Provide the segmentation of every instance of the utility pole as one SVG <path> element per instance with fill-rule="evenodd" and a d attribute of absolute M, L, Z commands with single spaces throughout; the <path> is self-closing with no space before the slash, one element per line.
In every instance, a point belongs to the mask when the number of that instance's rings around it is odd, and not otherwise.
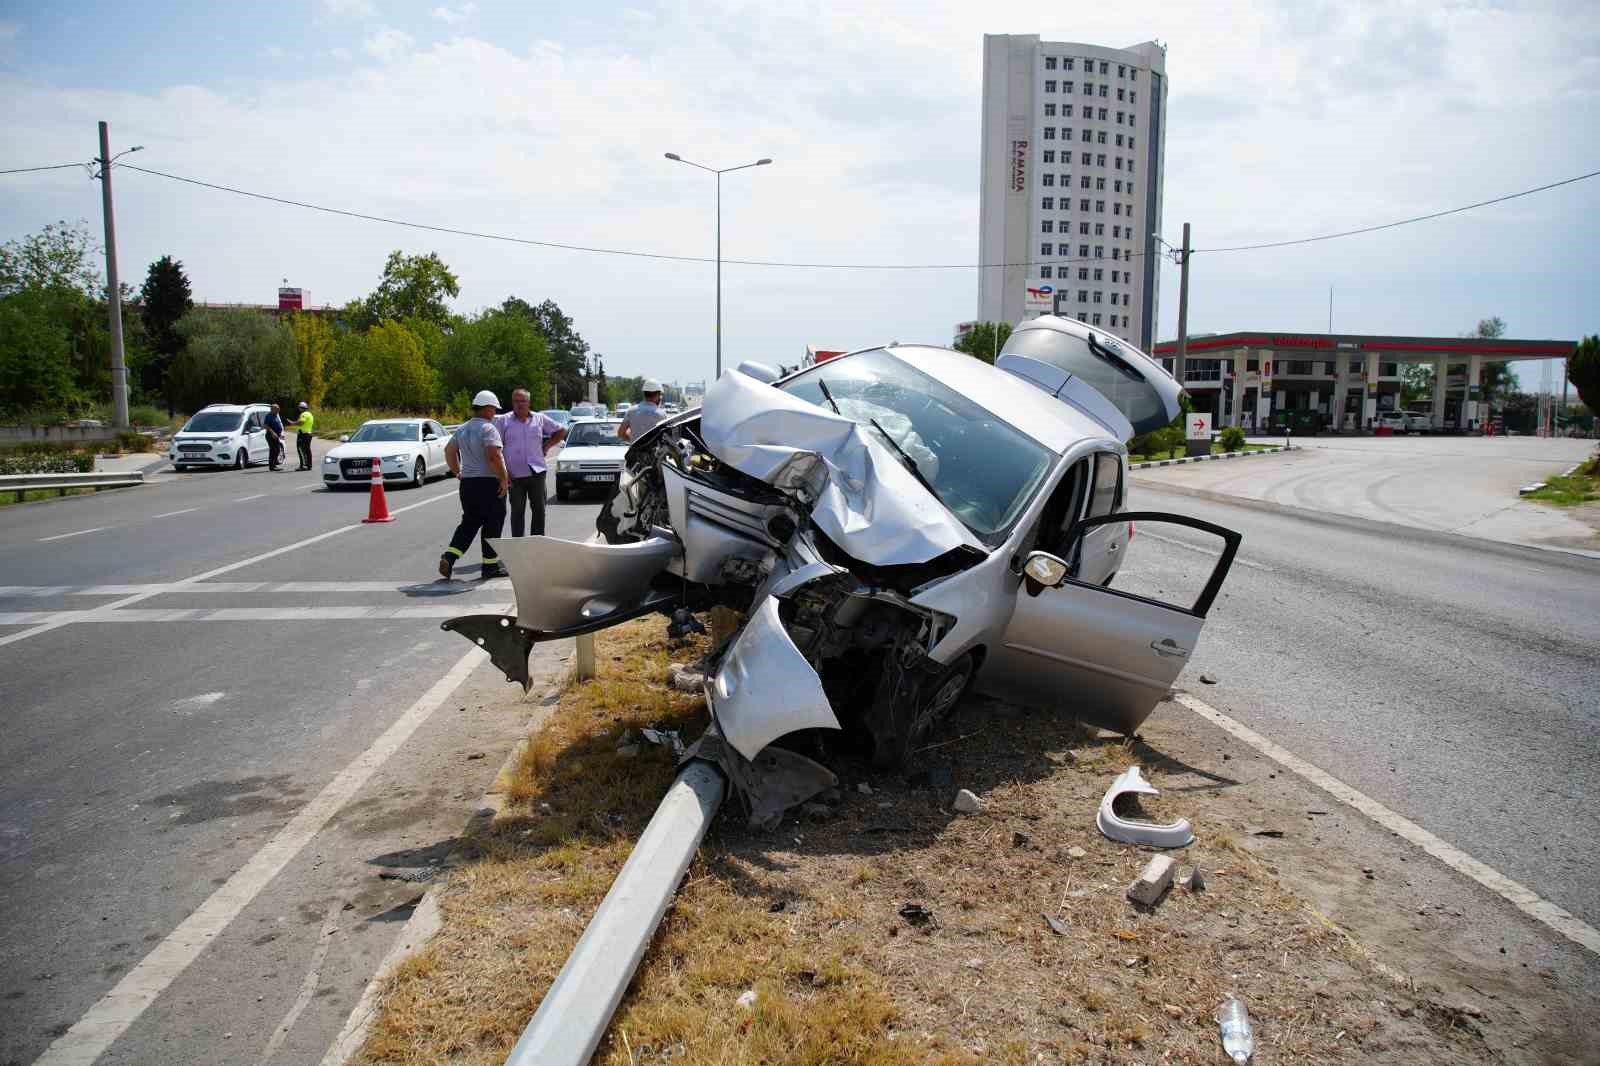
<path fill-rule="evenodd" d="M 1177 351 L 1174 376 L 1181 382 L 1184 378 L 1187 346 L 1187 325 L 1190 246 L 1190 223 L 1185 222 L 1183 228 L 1182 248 L 1180 254 L 1180 285 Z"/>
<path fill-rule="evenodd" d="M 115 226 L 111 175 L 112 159 L 109 149 L 108 124 L 102 121 L 98 123 L 100 152 L 99 158 L 102 187 L 103 212 L 107 274 L 107 293 L 110 322 L 112 388 L 115 426 L 119 429 L 127 429 L 129 421 L 127 382 L 115 237 Z"/>

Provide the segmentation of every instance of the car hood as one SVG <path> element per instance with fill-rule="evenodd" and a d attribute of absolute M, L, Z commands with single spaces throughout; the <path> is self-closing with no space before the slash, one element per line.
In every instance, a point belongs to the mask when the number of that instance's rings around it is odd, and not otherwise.
<path fill-rule="evenodd" d="M 420 442 L 353 442 L 341 443 L 327 453 L 329 458 L 344 459 L 381 457 L 403 452 L 412 453 L 420 451 Z"/>
<path fill-rule="evenodd" d="M 588 445 L 582 446 L 564 445 L 560 452 L 560 460 L 570 462 L 612 462 L 620 465 L 628 449 L 626 445 L 611 446 L 607 445 Z"/>
<path fill-rule="evenodd" d="M 699 428 L 707 449 L 722 462 L 783 491 L 800 494 L 811 502 L 811 518 L 831 541 L 856 560 L 877 566 L 923 563 L 965 544 L 985 550 L 964 526 L 924 488 L 886 447 L 855 421 L 833 413 L 735 370 L 729 370 L 707 389 Z"/>

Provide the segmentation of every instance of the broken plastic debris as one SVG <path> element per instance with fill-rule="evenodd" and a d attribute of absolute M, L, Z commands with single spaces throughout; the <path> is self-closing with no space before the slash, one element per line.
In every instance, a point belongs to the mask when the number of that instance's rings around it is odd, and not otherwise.
<path fill-rule="evenodd" d="M 641 728 L 640 733 L 643 738 L 651 744 L 670 747 L 675 758 L 682 759 L 686 749 L 677 730 L 660 730 L 649 728 Z"/>
<path fill-rule="evenodd" d="M 1097 816 L 1097 826 L 1105 837 L 1125 843 L 1163 848 L 1185 847 L 1194 842 L 1194 837 L 1190 823 L 1184 819 L 1165 825 L 1126 819 L 1115 813 L 1114 804 L 1121 796 L 1132 793 L 1155 796 L 1160 792 L 1143 779 L 1139 766 L 1131 766 L 1115 779 L 1101 801 Z"/>

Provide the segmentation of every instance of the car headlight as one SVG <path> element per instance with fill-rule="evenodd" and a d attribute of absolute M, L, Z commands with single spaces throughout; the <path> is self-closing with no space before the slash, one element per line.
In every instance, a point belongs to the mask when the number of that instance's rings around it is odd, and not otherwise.
<path fill-rule="evenodd" d="M 324 461 L 325 464 L 337 464 L 340 460 L 335 456 L 330 454 L 325 456 Z"/>
<path fill-rule="evenodd" d="M 566 472 L 576 468 L 576 463 L 571 463 L 563 461 L 558 461 L 557 468 L 559 472 Z"/>
<path fill-rule="evenodd" d="M 396 455 L 384 456 L 384 462 L 403 463 L 409 461 L 412 457 L 408 454 L 394 454 Z"/>

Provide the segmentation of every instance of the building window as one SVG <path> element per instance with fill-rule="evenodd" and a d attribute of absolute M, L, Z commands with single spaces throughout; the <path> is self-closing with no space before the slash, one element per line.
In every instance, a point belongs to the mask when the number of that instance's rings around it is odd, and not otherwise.
<path fill-rule="evenodd" d="M 1074 82 L 1070 81 L 1064 81 L 1062 85 L 1064 93 L 1069 94 L 1073 93 L 1074 89 Z"/>
<path fill-rule="evenodd" d="M 1084 281 L 1089 280 L 1089 269 L 1085 267 L 1080 267 L 1078 271 L 1078 279 Z"/>
<path fill-rule="evenodd" d="M 1052 187 L 1054 184 L 1055 176 L 1051 173 L 1044 173 L 1041 178 L 1041 184 L 1045 187 Z"/>
<path fill-rule="evenodd" d="M 1081 158 L 1081 163 L 1086 166 L 1091 164 L 1091 153 L 1082 153 Z"/>
<path fill-rule="evenodd" d="M 1125 101 L 1126 89 L 1119 87 L 1117 91 L 1117 98 L 1119 102 Z"/>
<path fill-rule="evenodd" d="M 1104 252 L 1104 246 L 1102 245 L 1095 246 L 1094 255 L 1095 258 L 1103 258 Z"/>
<path fill-rule="evenodd" d="M 1044 210 L 1054 210 L 1054 197 L 1043 197 L 1041 204 L 1041 208 Z"/>
<path fill-rule="evenodd" d="M 1101 121 L 1107 121 L 1108 109 L 1103 107 L 1098 109 L 1098 119 Z"/>
<path fill-rule="evenodd" d="M 1095 180 L 1095 188 L 1099 191 L 1104 191 L 1106 179 L 1102 177 L 1097 177 Z"/>
<path fill-rule="evenodd" d="M 1057 82 L 1054 80 L 1046 80 L 1044 83 L 1044 92 L 1052 94 L 1057 91 Z"/>
<path fill-rule="evenodd" d="M 1048 140 L 1055 140 L 1056 129 L 1055 127 L 1043 127 L 1043 139 Z"/>
<path fill-rule="evenodd" d="M 1106 164 L 1106 156 L 1103 152 L 1097 155 L 1097 165 L 1103 168 Z"/>
<path fill-rule="evenodd" d="M 1114 181 L 1114 191 L 1119 193 L 1122 192 L 1122 182 L 1120 179 Z M 1049 161 L 1048 159 L 1045 161 Z"/>
<path fill-rule="evenodd" d="M 1123 124 L 1125 114 L 1122 110 L 1117 112 L 1116 123 L 1119 124 Z"/>
<path fill-rule="evenodd" d="M 1057 59 L 1054 57 L 1045 57 L 1045 69 L 1048 71 L 1053 71 L 1057 69 Z"/>
<path fill-rule="evenodd" d="M 1379 373 L 1380 377 L 1393 377 L 1398 376 L 1398 363 L 1380 363 L 1379 368 Z"/>
<path fill-rule="evenodd" d="M 1137 93 L 1134 91 L 1130 91 L 1129 96 L 1129 103 L 1137 103 Z"/>
<path fill-rule="evenodd" d="M 1081 134 L 1081 140 L 1085 143 L 1090 143 L 1092 139 L 1092 130 L 1084 129 Z"/>
<path fill-rule="evenodd" d="M 1085 211 L 1090 211 L 1090 201 L 1087 199 L 1082 199 L 1079 201 L 1080 205 L 1080 210 Z"/>
<path fill-rule="evenodd" d="M 1079 227 L 1079 235 L 1086 236 L 1090 235 L 1090 224 L 1087 222 L 1080 222 Z"/>
<path fill-rule="evenodd" d="M 1122 204 L 1119 202 L 1113 202 L 1113 211 L 1114 215 L 1120 215 L 1122 212 Z"/>
<path fill-rule="evenodd" d="M 1100 61 L 1099 68 L 1099 73 L 1103 75 L 1109 73 L 1109 65 L 1107 61 Z"/>
<path fill-rule="evenodd" d="M 1213 359 L 1185 359 L 1184 379 L 1200 381 L 1221 381 L 1223 372 L 1223 360 Z"/>
<path fill-rule="evenodd" d="M 1080 188 L 1086 190 L 1090 188 L 1090 176 L 1084 175 L 1080 177 Z"/>
<path fill-rule="evenodd" d="M 1122 238 L 1122 227 L 1119 225 L 1114 225 L 1113 230 L 1113 238 Z"/>
<path fill-rule="evenodd" d="M 1104 145 L 1107 143 L 1107 133 L 1104 131 L 1097 131 L 1097 143 Z M 1105 158 L 1101 155 L 1101 165 L 1104 165 L 1103 159 Z"/>
<path fill-rule="evenodd" d="M 1044 117 L 1056 117 L 1056 105 L 1053 103 L 1044 103 Z"/>
<path fill-rule="evenodd" d="M 1115 168 L 1121 170 L 1123 165 L 1123 161 L 1122 157 L 1118 156 L 1115 161 Z"/>
<path fill-rule="evenodd" d="M 1043 256 L 1050 256 L 1053 252 L 1053 245 L 1048 242 L 1040 244 L 1040 254 Z"/>
<path fill-rule="evenodd" d="M 1092 83 L 1086 82 L 1083 85 L 1083 95 L 1093 95 L 1093 87 Z"/>
<path fill-rule="evenodd" d="M 1136 81 L 1137 79 L 1138 70 L 1136 68 L 1130 71 L 1129 80 L 1132 81 Z"/>
<path fill-rule="evenodd" d="M 1097 200 L 1095 208 L 1096 213 L 1104 213 L 1105 201 L 1103 200 Z"/>
<path fill-rule="evenodd" d="M 1124 146 L 1124 136 L 1121 134 L 1117 134 L 1115 140 L 1116 146 L 1120 148 Z M 1120 170 L 1120 160 L 1119 158 L 1118 167 Z"/>
<path fill-rule="evenodd" d="M 1062 127 L 1062 140 L 1067 141 L 1072 140 L 1073 134 L 1072 128 L 1068 127 Z"/>
<path fill-rule="evenodd" d="M 1107 98 L 1109 94 L 1107 85 L 1103 84 L 1099 86 L 1099 96 L 1103 98 Z"/>
<path fill-rule="evenodd" d="M 1120 249 L 1113 247 L 1113 254 L 1112 256 L 1113 260 L 1117 260 L 1121 258 L 1120 254 Z M 1128 257 L 1131 259 L 1131 250 Z"/>
<path fill-rule="evenodd" d="M 1096 312 L 1091 315 L 1092 325 L 1100 325 L 1102 317 L 1100 313 Z"/>
<path fill-rule="evenodd" d="M 1069 103 L 1062 106 L 1062 117 L 1070 118 L 1074 116 L 1074 109 L 1072 104 Z"/>
<path fill-rule="evenodd" d="M 1089 257 L 1089 245 L 1084 244 L 1079 246 L 1079 256 L 1085 259 Z"/>
<path fill-rule="evenodd" d="M 1063 60 L 1065 70 L 1070 71 L 1074 69 L 1075 59 L 1070 57 Z"/>
<path fill-rule="evenodd" d="M 1055 152 L 1052 150 L 1046 150 L 1043 154 L 1043 163 L 1054 163 L 1055 159 Z M 1120 182 L 1119 187 L 1118 191 L 1120 191 Z"/>
<path fill-rule="evenodd" d="M 1103 280 L 1104 271 L 1100 268 L 1094 268 L 1093 273 L 1093 280 L 1098 282 Z"/>
<path fill-rule="evenodd" d="M 1134 169 L 1134 161 L 1130 158 L 1127 162 L 1127 171 L 1131 173 Z M 1132 146 L 1130 143 L 1130 149 Z"/>
<path fill-rule="evenodd" d="M 1049 220 L 1046 220 L 1041 223 L 1042 232 L 1048 234 L 1053 232 L 1053 222 Z"/>
<path fill-rule="evenodd" d="M 1052 277 L 1053 268 L 1047 264 L 1039 268 L 1039 274 L 1042 279 L 1051 279 Z"/>
<path fill-rule="evenodd" d="M 1128 138 L 1128 147 L 1131 151 L 1136 147 L 1134 137 L 1130 135 Z M 1130 170 L 1131 168 L 1131 160 L 1130 162 Z"/>
<path fill-rule="evenodd" d="M 1079 290 L 1078 295 L 1078 303 L 1087 303 L 1089 299 L 1089 294 L 1087 290 Z"/>

